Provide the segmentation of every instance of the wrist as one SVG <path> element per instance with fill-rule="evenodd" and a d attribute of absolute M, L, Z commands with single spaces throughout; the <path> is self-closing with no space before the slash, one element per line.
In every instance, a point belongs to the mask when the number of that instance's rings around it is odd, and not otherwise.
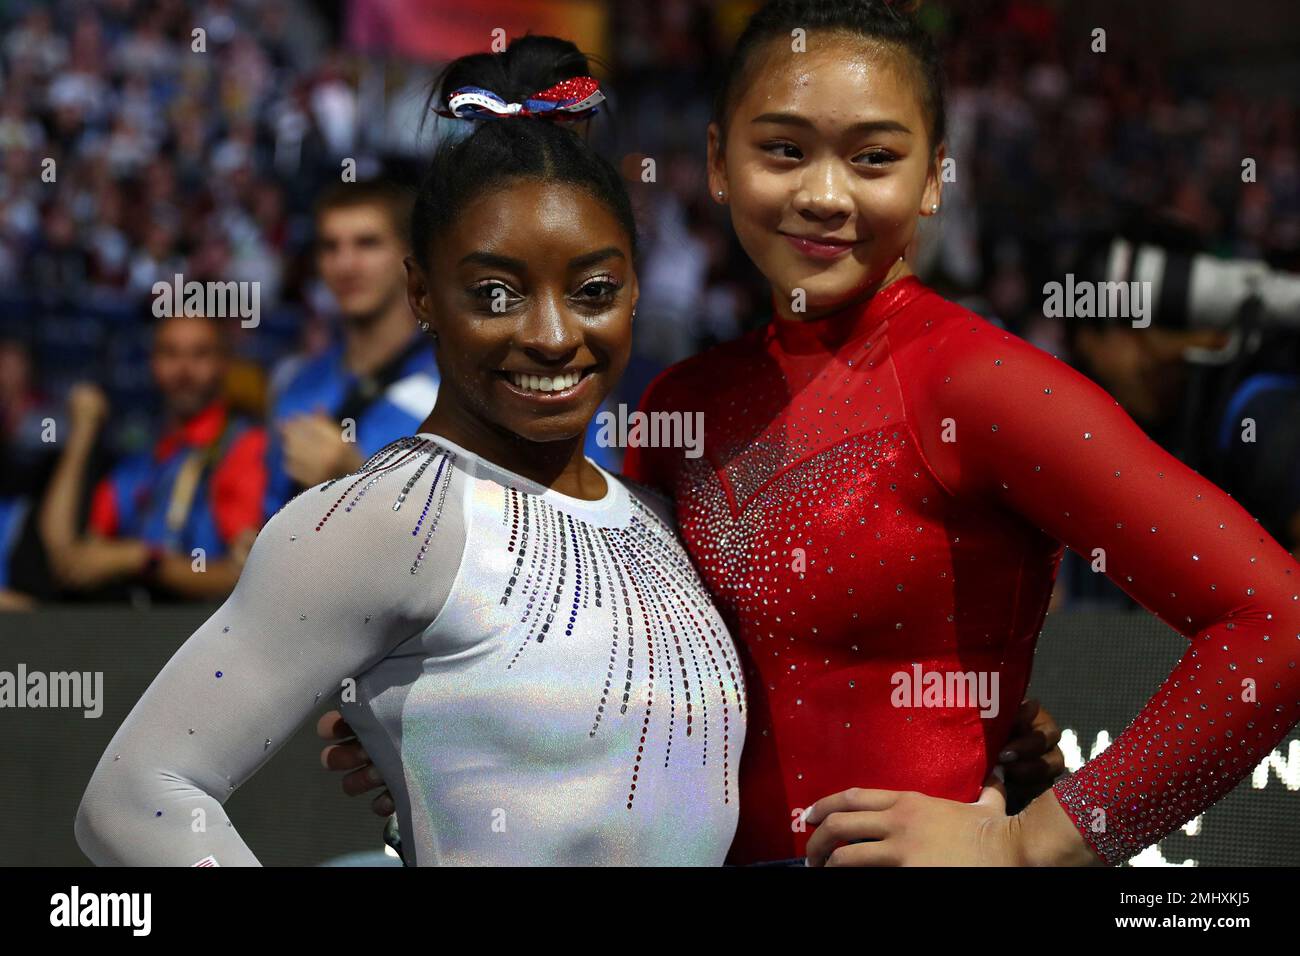
<path fill-rule="evenodd" d="M 1091 848 L 1074 822 L 1058 802 L 1054 790 L 1049 789 L 1011 819 L 1012 848 L 1019 865 L 1032 867 L 1051 866 L 1079 866 L 1100 865 L 1104 863 Z"/>
<path fill-rule="evenodd" d="M 82 419 L 72 421 L 68 429 L 64 447 L 81 453 L 89 453 L 93 448 L 99 435 L 99 427 L 97 423 L 89 420 Z"/>
<path fill-rule="evenodd" d="M 351 442 L 344 442 L 340 465 L 340 474 L 349 474 L 359 470 L 364 463 L 364 460 L 357 445 Z"/>
<path fill-rule="evenodd" d="M 143 553 L 138 566 L 138 573 L 141 578 L 148 581 L 156 579 L 165 554 L 164 549 L 159 545 L 142 542 L 143 548 Z"/>

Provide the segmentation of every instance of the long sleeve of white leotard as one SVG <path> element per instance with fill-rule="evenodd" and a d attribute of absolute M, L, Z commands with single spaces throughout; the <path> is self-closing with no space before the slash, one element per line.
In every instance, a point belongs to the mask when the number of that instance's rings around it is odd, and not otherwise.
<path fill-rule="evenodd" d="M 274 515 L 260 531 L 233 593 L 174 654 L 118 729 L 89 782 L 75 821 L 76 840 L 89 858 L 98 865 L 191 865 L 210 859 L 220 866 L 260 864 L 222 808 L 230 795 L 268 761 L 306 719 L 322 709 L 348 678 L 359 676 L 408 638 L 421 634 L 436 617 L 449 592 L 464 549 L 463 475 L 441 455 L 418 454 L 424 439 L 407 438 L 379 450 L 357 473 L 305 490 Z"/>

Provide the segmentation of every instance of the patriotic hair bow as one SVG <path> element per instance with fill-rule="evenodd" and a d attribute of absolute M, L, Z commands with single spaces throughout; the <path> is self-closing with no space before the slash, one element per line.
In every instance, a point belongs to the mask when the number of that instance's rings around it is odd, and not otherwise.
<path fill-rule="evenodd" d="M 581 76 L 567 79 L 525 98 L 523 103 L 506 103 L 502 97 L 488 90 L 471 86 L 458 88 L 449 96 L 446 108 L 436 109 L 437 114 L 449 118 L 468 119 L 501 118 L 516 116 L 530 116 L 569 120 L 586 118 L 596 112 L 598 104 L 606 100 L 596 81 L 592 76 Z"/>

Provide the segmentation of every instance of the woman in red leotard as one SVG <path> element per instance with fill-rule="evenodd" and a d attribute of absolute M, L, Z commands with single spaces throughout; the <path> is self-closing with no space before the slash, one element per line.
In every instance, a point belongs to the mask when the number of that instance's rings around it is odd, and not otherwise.
<path fill-rule="evenodd" d="M 648 389 L 641 411 L 704 413 L 704 455 L 696 459 L 670 448 L 630 448 L 625 472 L 674 496 L 681 534 L 746 656 L 751 715 L 740 781 L 741 810 L 732 863 L 806 856 L 811 864 L 1120 863 L 1203 811 L 1245 776 L 1300 718 L 1300 570 L 1239 505 L 1153 443 L 1102 389 L 1058 360 L 933 293 L 911 274 L 903 257 L 920 217 L 934 215 L 941 204 L 943 105 L 936 53 L 901 3 L 776 1 L 756 14 L 740 40 L 709 131 L 710 187 L 729 210 L 740 241 L 771 284 L 774 319 L 765 327 L 668 369 Z M 1021 699 L 1064 544 L 1103 562 L 1111 579 L 1190 641 L 1186 654 L 1144 709 L 1108 749 L 1011 817 L 985 781 Z"/>

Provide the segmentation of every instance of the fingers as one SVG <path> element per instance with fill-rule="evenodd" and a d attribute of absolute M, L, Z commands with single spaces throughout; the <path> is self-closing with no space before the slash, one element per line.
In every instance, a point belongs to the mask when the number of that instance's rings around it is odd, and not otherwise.
<path fill-rule="evenodd" d="M 824 863 L 825 866 L 879 867 L 895 867 L 901 865 L 901 860 L 891 845 L 891 841 L 869 841 L 839 847 L 831 853 Z M 813 865 L 810 861 L 808 865 Z"/>
<path fill-rule="evenodd" d="M 979 805 L 985 805 L 995 807 L 1005 814 L 1006 806 L 1006 791 L 1005 770 L 999 766 L 994 766 L 985 779 L 981 792 L 975 803 Z"/>
<path fill-rule="evenodd" d="M 1032 760 L 1046 755 L 1059 743 L 1060 735 L 1059 729 L 1053 725 L 1051 734 L 1040 728 L 1034 728 L 1016 737 L 1008 742 L 998 756 L 999 764 L 1011 764 L 1021 760 Z"/>
<path fill-rule="evenodd" d="M 899 796 L 899 791 L 858 788 L 852 788 L 818 800 L 804 815 L 805 821 L 816 826 L 820 824 L 829 814 L 848 811 L 877 811 L 887 809 L 895 804 Z"/>
<path fill-rule="evenodd" d="M 842 845 L 861 840 L 880 840 L 886 835 L 888 824 L 884 811 L 842 811 L 832 813 L 819 825 L 808 841 L 805 851 L 809 866 L 820 866 Z"/>
<path fill-rule="evenodd" d="M 1064 773 L 1065 767 L 1063 753 L 1059 747 L 1055 747 L 1041 757 L 1021 759 L 1004 767 L 1008 781 L 1018 785 L 1031 785 L 1048 784 Z"/>
<path fill-rule="evenodd" d="M 358 796 L 386 786 L 377 768 L 370 764 L 359 769 L 355 770 L 345 775 L 341 781 L 342 788 L 347 796 Z"/>
<path fill-rule="evenodd" d="M 341 741 L 355 738 L 355 733 L 346 722 L 338 710 L 330 710 L 323 714 L 318 721 L 316 728 L 317 736 L 325 740 L 334 741 Z"/>
<path fill-rule="evenodd" d="M 353 741 L 340 744 L 332 744 L 325 747 L 321 753 L 322 766 L 328 770 L 352 770 L 370 765 L 371 760 L 359 742 Z"/>
<path fill-rule="evenodd" d="M 1021 703 L 1016 720 L 1016 726 L 1027 728 L 1032 726 L 1034 720 L 1041 711 L 1041 702 L 1036 699 L 1026 699 Z"/>
<path fill-rule="evenodd" d="M 1049 747 L 1055 747 L 1060 741 L 1062 732 L 1054 717 L 1045 709 L 1040 709 L 1034 716 L 1031 723 L 1031 728 L 1046 737 Z"/>
<path fill-rule="evenodd" d="M 1026 699 L 1021 705 L 1011 731 L 1010 739 L 999 755 L 999 763 L 1010 764 L 1027 757 L 1032 758 L 1046 754 L 1060 742 L 1061 730 L 1049 712 L 1042 708 L 1041 703 L 1035 699 Z"/>
<path fill-rule="evenodd" d="M 395 812 L 395 804 L 389 790 L 385 790 L 372 801 L 372 809 L 374 813 L 382 817 L 387 817 Z"/>

